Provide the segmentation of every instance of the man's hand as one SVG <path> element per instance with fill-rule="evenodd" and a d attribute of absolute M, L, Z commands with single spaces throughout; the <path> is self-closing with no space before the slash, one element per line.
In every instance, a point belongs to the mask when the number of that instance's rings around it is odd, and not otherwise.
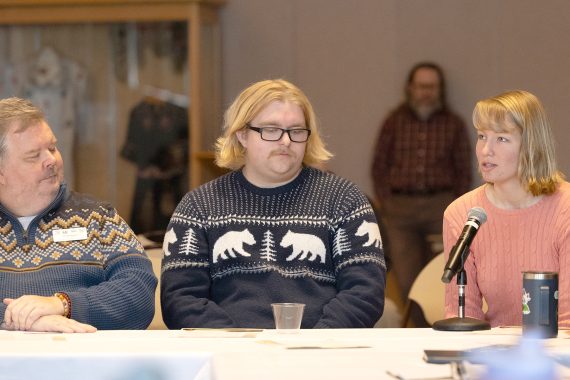
<path fill-rule="evenodd" d="M 64 312 L 64 307 L 59 298 L 54 296 L 50 297 L 46 297 L 33 295 L 25 295 L 15 299 L 6 298 L 3 301 L 7 306 L 4 317 L 4 322 L 14 330 L 30 330 L 35 322 L 39 320 L 42 316 L 55 315 L 62 316 Z"/>
<path fill-rule="evenodd" d="M 91 333 L 97 331 L 97 329 L 90 325 L 81 323 L 72 319 L 69 319 L 60 315 L 48 315 L 40 317 L 29 329 L 25 331 L 42 332 L 50 332 L 73 333 Z M 20 330 L 5 322 L 1 326 L 7 330 Z"/>

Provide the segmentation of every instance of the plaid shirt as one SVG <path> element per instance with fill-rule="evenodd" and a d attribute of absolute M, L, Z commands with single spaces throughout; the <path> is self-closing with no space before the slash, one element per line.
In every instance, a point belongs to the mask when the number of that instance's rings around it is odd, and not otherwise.
<path fill-rule="evenodd" d="M 455 114 L 445 108 L 437 112 L 426 121 L 419 120 L 407 104 L 403 104 L 391 113 L 383 124 L 376 144 L 372 172 L 373 182 L 377 198 L 381 201 L 393 193 L 418 194 L 428 194 L 440 191 L 451 191 L 458 197 L 470 189 L 472 177 L 470 141 L 463 121 Z"/>

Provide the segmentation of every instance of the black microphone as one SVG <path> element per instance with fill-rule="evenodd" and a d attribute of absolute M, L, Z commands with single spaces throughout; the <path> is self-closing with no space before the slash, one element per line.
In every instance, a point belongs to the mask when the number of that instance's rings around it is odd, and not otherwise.
<path fill-rule="evenodd" d="M 451 250 L 447 263 L 444 269 L 444 273 L 441 279 L 443 283 L 449 283 L 461 268 L 464 260 L 466 259 L 469 251 L 469 248 L 480 226 L 487 221 L 487 216 L 485 210 L 480 207 L 474 207 L 469 211 L 467 220 L 457 242 Z"/>

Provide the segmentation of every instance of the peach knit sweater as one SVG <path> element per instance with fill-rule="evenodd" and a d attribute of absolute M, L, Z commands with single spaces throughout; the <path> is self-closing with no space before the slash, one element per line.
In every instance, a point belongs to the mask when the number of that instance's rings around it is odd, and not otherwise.
<path fill-rule="evenodd" d="M 446 259 L 462 230 L 470 209 L 477 206 L 485 208 L 488 217 L 487 222 L 481 226 L 471 246 L 471 252 L 465 264 L 467 275 L 466 298 L 466 316 L 488 320 L 492 326 L 520 326 L 522 322 L 522 271 L 559 271 L 559 327 L 570 327 L 570 184 L 565 181 L 553 195 L 543 197 L 538 203 L 528 208 L 513 210 L 500 209 L 491 204 L 486 195 L 484 185 L 462 196 L 449 205 L 444 214 L 443 233 Z M 458 316 L 458 305 L 456 277 L 446 287 L 445 301 L 447 317 Z M 482 296 L 488 304 L 488 311 L 484 314 L 482 310 Z"/>

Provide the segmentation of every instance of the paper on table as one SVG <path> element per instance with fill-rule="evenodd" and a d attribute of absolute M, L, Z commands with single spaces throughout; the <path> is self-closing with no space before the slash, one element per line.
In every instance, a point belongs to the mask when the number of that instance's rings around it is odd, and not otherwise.
<path fill-rule="evenodd" d="M 263 329 L 247 328 L 218 328 L 220 329 L 212 328 L 182 328 L 183 334 L 180 336 L 184 337 L 207 338 L 256 338 L 258 333 L 263 331 Z"/>
<path fill-rule="evenodd" d="M 66 336 L 61 333 L 45 332 L 14 331 L 0 330 L 0 341 L 8 340 L 21 341 L 25 340 L 36 341 L 40 340 L 51 341 L 66 341 Z"/>
<path fill-rule="evenodd" d="M 274 344 L 282 346 L 288 349 L 336 349 L 359 348 L 370 348 L 371 346 L 344 341 L 340 341 L 332 339 L 317 340 L 313 339 L 304 340 L 272 338 L 272 339 L 257 340 L 256 343 L 267 344 Z"/>

